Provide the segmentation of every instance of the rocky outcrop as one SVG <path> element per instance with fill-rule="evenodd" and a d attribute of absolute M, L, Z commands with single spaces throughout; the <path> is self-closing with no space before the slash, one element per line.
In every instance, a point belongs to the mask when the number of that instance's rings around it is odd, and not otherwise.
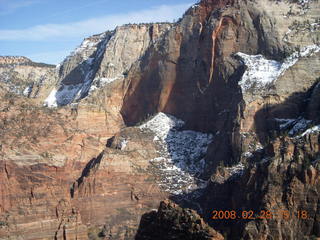
<path fill-rule="evenodd" d="M 161 24 L 150 24 L 128 25 L 117 27 L 114 34 L 108 43 L 96 77 L 99 78 L 106 78 L 113 79 L 126 74 L 130 69 L 133 63 L 140 59 L 139 58 L 143 56 L 146 50 L 165 34 L 167 30 L 171 28 L 171 24 L 167 23 Z"/>
<path fill-rule="evenodd" d="M 319 236 L 318 226 L 319 212 L 318 204 L 319 200 L 319 125 L 319 116 L 313 114 L 318 112 L 319 106 L 315 101 L 318 96 L 318 67 L 314 68 L 312 64 L 318 66 L 319 54 L 316 46 L 309 56 L 302 52 L 302 57 L 274 82 L 270 82 L 269 86 L 251 89 L 242 88 L 246 106 L 242 120 L 241 131 L 247 128 L 248 132 L 241 132 L 242 146 L 242 162 L 232 167 L 218 167 L 216 173 L 211 176 L 210 184 L 200 199 L 201 209 L 210 225 L 216 229 L 222 231 L 231 239 L 236 239 L 240 236 L 245 239 L 304 239 L 315 238 Z M 220 211 L 236 211 L 236 221 L 225 217 L 213 219 L 213 210 Z M 251 74 L 249 79 L 260 79 Z M 309 71 L 310 75 L 305 74 L 305 68 Z M 256 69 L 264 63 L 260 62 Z M 306 67 L 310 62 L 312 66 Z M 296 84 L 290 85 L 294 80 Z M 253 214 L 249 218 L 247 214 Z M 250 61 L 248 69 L 250 72 Z M 263 215 L 268 212 L 268 216 Z M 303 218 L 300 214 L 305 214 Z"/>
<path fill-rule="evenodd" d="M 94 163 L 99 160 L 98 154 L 104 149 L 107 140 L 123 127 L 120 111 L 124 89 L 121 81 L 107 82 L 95 82 L 100 89 L 94 92 L 80 105 L 74 105 L 56 110 L 45 109 L 32 103 L 28 99 L 20 97 L 21 91 L 9 96 L 6 89 L 2 88 L 1 117 L 2 122 L 1 147 L 1 161 L 4 180 L 10 175 L 10 179 L 2 186 L 1 217 L 1 237 L 21 237 L 32 240 L 36 236 L 42 239 L 87 239 L 87 232 L 92 233 L 92 229 L 85 226 L 92 225 L 96 229 L 103 225 L 117 239 L 129 234 L 134 235 L 139 223 L 139 216 L 155 207 L 167 194 L 160 190 L 152 175 L 146 173 L 150 159 L 155 158 L 156 152 L 154 143 L 144 135 L 140 136 L 134 131 L 126 133 L 132 140 L 127 144 L 128 151 L 123 151 L 117 147 L 105 149 L 101 166 L 97 171 L 92 171 L 90 163 Z M 69 88 L 76 80 L 83 84 L 84 80 L 76 71 L 99 71 L 99 77 L 111 77 L 121 74 L 130 68 L 130 64 L 138 58 L 148 46 L 154 42 L 170 25 L 149 24 L 151 25 L 130 25 L 119 28 L 113 32 L 94 36 L 88 39 L 58 68 L 60 81 Z M 12 75 L 19 71 L 19 81 L 25 84 L 28 80 L 37 81 L 35 76 L 27 75 L 29 71 L 38 73 L 41 69 L 24 64 L 4 66 L 3 71 L 11 71 L 7 78 L 9 84 L 15 83 Z M 106 57 L 104 51 L 110 51 L 111 47 L 119 50 L 123 54 Z M 112 60 L 116 65 L 123 64 L 117 71 L 112 71 Z M 132 42 L 131 48 L 124 48 L 122 41 Z M 91 66 L 87 61 L 92 54 L 96 54 Z M 32 90 L 28 91 L 28 97 L 34 96 Z M 105 221 L 106 216 L 110 216 L 110 222 Z M 141 146 L 141 139 L 148 139 Z M 32 178 L 31 171 L 38 176 Z M 51 68 L 53 77 L 56 70 Z M 108 46 L 106 39 L 111 41 Z M 109 67 L 102 65 L 106 62 Z M 51 82 L 50 87 L 56 83 Z"/>
<path fill-rule="evenodd" d="M 31 60 L 25 57 L 21 56 L 1 56 L 0 59 L 0 65 L 4 65 L 21 64 L 26 64 L 31 63 Z"/>
<path fill-rule="evenodd" d="M 300 8 L 299 3 L 260 1 L 256 3 L 252 1 L 203 1 L 188 10 L 182 20 L 171 29 L 158 44 L 151 48 L 142 60 L 136 63 L 129 73 L 128 78 L 128 86 L 121 112 L 126 124 L 132 125 L 149 115 L 160 111 L 170 113 L 184 120 L 190 128 L 219 134 L 212 144 L 207 160 L 208 177 L 219 163 L 230 164 L 238 162 L 241 157 L 241 151 L 246 152 L 245 146 L 251 145 L 242 135 L 252 135 L 251 142 L 257 141 L 252 117 L 267 102 L 265 96 L 276 96 L 268 101 L 272 103 L 279 103 L 295 92 L 302 91 L 312 86 L 318 73 L 318 45 L 312 45 L 317 42 L 310 38 L 298 44 L 294 41 L 282 41 L 285 35 L 284 30 L 288 31 L 292 22 L 301 20 L 305 17 L 316 22 L 315 15 L 319 10 L 319 4 L 315 2 L 308 3 L 308 9 L 304 11 L 304 17 L 300 16 L 288 17 L 284 13 L 292 8 Z M 270 79 L 258 79 L 252 74 L 252 80 L 257 92 L 247 91 L 242 84 L 249 71 L 248 64 L 236 55 L 241 52 L 250 59 L 258 55 L 266 61 L 265 72 L 260 72 L 261 76 L 271 74 Z M 276 89 L 263 94 L 263 86 L 259 85 L 259 80 L 268 82 L 268 87 Z M 319 34 L 319 30 L 311 30 L 307 32 L 316 39 Z M 298 69 L 308 69 L 310 76 L 304 78 L 304 70 Z M 278 9 L 280 5 L 281 12 L 274 14 L 272 9 Z M 310 61 L 314 62 L 309 67 L 301 65 Z M 300 31 L 296 36 L 305 34 Z M 291 84 L 293 77 L 295 84 Z M 301 77 L 306 80 L 300 82 Z M 260 65 L 257 59 L 256 66 Z"/>
<path fill-rule="evenodd" d="M 71 188 L 71 194 L 74 204 L 79 207 L 82 218 L 86 223 L 104 225 L 102 232 L 112 239 L 118 239 L 133 238 L 137 230 L 141 215 L 148 209 L 154 209 L 158 204 L 159 200 L 163 200 L 170 194 L 178 195 L 184 192 L 189 192 L 197 186 L 197 180 L 196 176 L 201 168 L 197 169 L 201 163 L 201 158 L 205 153 L 210 137 L 201 133 L 179 130 L 183 122 L 165 114 L 161 113 L 138 127 L 124 129 L 112 138 L 108 140 L 107 147 L 98 157 L 89 162 L 78 179 Z M 199 159 L 200 163 L 183 167 L 183 158 L 192 157 Z M 181 142 L 185 143 L 181 147 Z M 104 219 L 108 215 L 108 220 Z"/>
<path fill-rule="evenodd" d="M 24 96 L 33 99 L 40 104 L 41 104 L 48 95 L 56 81 L 56 77 L 55 66 L 46 64 L 32 62 L 30 59 L 23 57 L 0 57 L 0 77 L 1 87 L 5 89 L 9 92 L 13 94 L 23 95 Z"/>
<path fill-rule="evenodd" d="M 218 141 L 223 144 L 213 144 L 210 156 L 210 164 L 207 169 L 212 169 L 222 161 L 230 164 L 239 160 L 239 145 L 240 141 L 239 128 L 236 123 L 240 121 L 242 108 L 242 93 L 237 83 L 245 69 L 233 55 L 238 52 L 244 52 L 248 54 L 263 54 L 268 57 L 281 60 L 290 53 L 291 47 L 282 41 L 277 29 L 273 16 L 259 10 L 257 6 L 251 1 L 201 1 L 199 4 L 188 10 L 182 20 L 173 27 L 156 45 L 152 47 L 141 61 L 136 63 L 128 75 L 128 86 L 121 112 L 126 124 L 135 124 L 149 114 L 161 111 L 172 114 L 186 121 L 188 127 L 203 131 L 221 134 Z"/>
<path fill-rule="evenodd" d="M 170 239 L 211 240 L 221 240 L 225 238 L 207 225 L 196 212 L 190 209 L 183 209 L 177 205 L 169 201 L 164 201 L 160 203 L 158 211 L 154 211 L 144 215 L 142 218 L 138 232 L 135 239 L 138 240 L 146 240 L 151 239 L 158 240 Z"/>
<path fill-rule="evenodd" d="M 209 224 L 215 228 L 228 233 L 228 239 L 238 239 L 240 235 L 245 239 L 266 239 L 270 238 L 281 239 L 306 239 L 319 237 L 319 155 L 319 131 L 307 131 L 305 135 L 294 138 L 284 137 L 278 138 L 268 145 L 266 149 L 253 154 L 246 168 L 237 171 L 236 168 L 230 169 L 231 175 L 223 171 L 219 171 L 212 176 L 210 185 L 203 196 L 204 210 L 206 213 Z M 212 214 L 213 210 L 222 211 L 228 211 L 232 210 L 237 212 L 237 220 L 232 220 L 224 218 L 212 220 Z M 253 215 L 251 216 L 243 215 L 244 212 Z M 268 217 L 264 214 L 268 212 Z"/>

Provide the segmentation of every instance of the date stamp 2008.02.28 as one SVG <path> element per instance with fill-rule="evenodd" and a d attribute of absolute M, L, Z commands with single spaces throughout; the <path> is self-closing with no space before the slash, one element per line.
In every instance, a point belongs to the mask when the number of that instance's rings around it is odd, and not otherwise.
<path fill-rule="evenodd" d="M 291 212 L 287 210 L 273 210 L 275 211 L 267 210 L 256 211 L 250 210 L 237 211 L 233 210 L 213 210 L 211 219 L 216 220 L 248 220 L 265 219 L 269 220 L 270 219 L 280 219 L 289 220 L 294 218 L 296 219 L 300 219 L 305 220 L 309 218 L 308 213 L 306 210 L 300 210 L 295 212 Z"/>

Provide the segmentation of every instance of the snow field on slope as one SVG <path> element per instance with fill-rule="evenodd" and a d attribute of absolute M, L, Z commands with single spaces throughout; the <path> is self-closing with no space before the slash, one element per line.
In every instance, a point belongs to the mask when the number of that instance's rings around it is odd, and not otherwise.
<path fill-rule="evenodd" d="M 300 135 L 296 138 L 300 138 L 310 134 L 320 132 L 320 125 L 315 125 L 317 126 L 314 126 L 310 128 L 305 131 Z"/>
<path fill-rule="evenodd" d="M 241 87 L 243 92 L 245 92 L 252 88 L 258 89 L 263 88 L 273 83 L 288 69 L 297 63 L 298 60 L 302 57 L 306 57 L 311 56 L 315 53 L 320 52 L 320 45 L 309 45 L 311 46 L 304 47 L 301 51 L 295 52 L 287 58 L 282 62 L 277 62 L 279 61 L 265 59 L 263 55 L 248 55 L 240 52 L 236 53 L 236 56 L 240 57 L 243 62 L 247 67 L 247 69 L 243 75 L 241 81 L 238 83 Z"/>
<path fill-rule="evenodd" d="M 57 91 L 57 89 L 52 90 L 48 97 L 44 102 L 44 105 L 50 107 L 56 107 L 69 104 L 80 99 L 93 91 L 99 87 L 95 85 L 95 83 L 93 67 L 96 58 L 100 58 L 104 52 L 109 38 L 106 38 L 106 34 L 101 34 L 98 38 L 91 40 L 86 38 L 79 47 L 67 57 L 63 62 L 67 61 L 72 57 L 76 55 L 80 55 L 82 57 L 83 61 L 88 68 L 89 69 L 83 68 L 81 69 L 85 76 L 83 83 L 70 85 L 60 84 Z M 99 79 L 100 87 L 109 83 L 116 80 L 118 78 L 111 79 L 103 78 Z M 96 51 L 95 58 L 89 56 L 88 54 L 89 50 L 92 50 L 93 48 L 97 48 Z M 101 46 L 99 49 L 98 46 L 101 42 Z M 61 64 L 57 69 L 58 72 Z"/>
<path fill-rule="evenodd" d="M 160 157 L 150 160 L 157 170 L 160 176 L 160 180 L 159 185 L 165 190 L 173 194 L 180 194 L 200 188 L 206 183 L 197 177 L 204 171 L 205 163 L 204 157 L 207 151 L 208 146 L 212 141 L 213 135 L 194 131 L 180 129 L 186 124 L 181 120 L 174 117 L 168 114 L 163 113 L 159 113 L 149 121 L 139 127 L 142 130 L 147 129 L 153 132 L 155 135 L 154 141 L 159 144 L 160 148 L 159 153 Z"/>
<path fill-rule="evenodd" d="M 44 102 L 44 105 L 48 107 L 56 107 L 61 105 L 65 105 L 71 103 L 75 97 L 79 92 L 81 89 L 83 85 L 84 84 L 79 84 L 75 85 L 61 85 L 58 91 L 55 89 L 54 88 Z"/>

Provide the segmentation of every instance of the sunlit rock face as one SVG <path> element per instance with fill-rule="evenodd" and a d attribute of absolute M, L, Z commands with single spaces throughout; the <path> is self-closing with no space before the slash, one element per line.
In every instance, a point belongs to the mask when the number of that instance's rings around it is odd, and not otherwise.
<path fill-rule="evenodd" d="M 59 66 L 59 76 L 60 82 L 45 101 L 45 104 L 52 107 L 66 105 L 79 100 L 85 97 L 93 91 L 116 80 L 122 80 L 129 70 L 133 63 L 143 56 L 146 49 L 155 43 L 172 25 L 165 23 L 163 24 L 151 24 L 129 25 L 118 27 L 113 31 L 95 35 L 85 39 L 80 46 L 73 51 Z"/>
<path fill-rule="evenodd" d="M 39 103 L 43 102 L 45 100 L 52 89 L 57 82 L 55 66 L 41 63 L 36 63 L 25 57 L 0 57 L 0 80 L 2 88 L 7 92 L 13 94 L 22 95 L 26 97 L 30 98 Z"/>

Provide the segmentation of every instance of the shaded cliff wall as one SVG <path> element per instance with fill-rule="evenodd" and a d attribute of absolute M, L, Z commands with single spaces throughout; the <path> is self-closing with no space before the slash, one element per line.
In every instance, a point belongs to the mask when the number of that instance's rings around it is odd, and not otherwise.
<path fill-rule="evenodd" d="M 239 146 L 240 142 L 239 129 L 240 120 L 243 109 L 243 96 L 238 83 L 245 69 L 232 55 L 237 52 L 244 52 L 250 54 L 260 54 L 277 59 L 285 57 L 289 48 L 281 42 L 272 17 L 258 9 L 254 3 L 249 1 L 202 1 L 186 12 L 181 21 L 166 33 L 162 40 L 149 49 L 143 58 L 133 66 L 128 76 L 128 88 L 121 111 L 123 117 L 126 124 L 133 125 L 150 115 L 160 111 L 166 112 L 179 117 L 186 121 L 188 128 L 220 134 L 218 140 L 219 144 L 213 144 L 208 157 L 213 165 L 211 169 L 222 161 L 228 164 L 239 161 Z"/>

